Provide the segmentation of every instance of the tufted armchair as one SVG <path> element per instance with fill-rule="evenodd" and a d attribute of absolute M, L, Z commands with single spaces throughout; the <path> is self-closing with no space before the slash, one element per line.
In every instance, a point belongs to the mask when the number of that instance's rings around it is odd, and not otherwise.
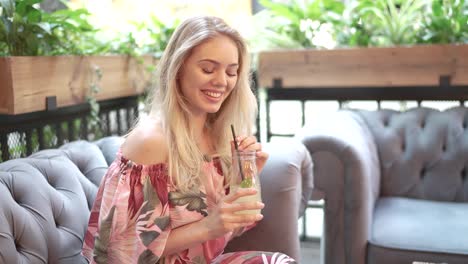
<path fill-rule="evenodd" d="M 417 108 L 404 112 L 389 110 L 369 111 L 345 110 L 313 120 L 296 135 L 307 147 L 314 161 L 314 181 L 316 190 L 325 200 L 325 221 L 322 245 L 322 252 L 325 263 L 338 264 L 358 264 L 367 263 L 390 264 L 410 264 L 414 261 L 457 264 L 468 264 L 468 108 L 458 107 L 441 112 L 426 108 Z"/>
<path fill-rule="evenodd" d="M 93 204 L 101 180 L 122 142 L 122 138 L 108 137 L 93 143 L 85 141 L 78 141 L 66 144 L 59 149 L 51 149 L 38 152 L 26 158 L 7 161 L 0 164 L 0 264 L 29 263 L 33 264 L 46 263 L 75 264 L 88 262 L 80 255 L 89 216 L 89 211 Z M 271 155 L 260 177 L 262 186 L 262 197 L 267 205 L 263 208 L 264 218 L 256 227 L 229 243 L 229 250 L 262 250 L 283 252 L 295 258 L 299 258 L 299 243 L 297 231 L 297 219 L 303 212 L 312 190 L 312 165 L 310 156 L 305 147 L 298 141 L 290 144 L 267 144 L 263 147 Z"/>

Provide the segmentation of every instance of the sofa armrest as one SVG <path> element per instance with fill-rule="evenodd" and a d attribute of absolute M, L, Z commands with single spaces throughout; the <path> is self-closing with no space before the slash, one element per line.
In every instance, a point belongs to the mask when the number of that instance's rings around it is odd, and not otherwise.
<path fill-rule="evenodd" d="M 264 144 L 264 150 L 270 154 L 269 158 L 260 176 L 262 195 L 262 199 L 265 204 L 265 208 L 261 211 L 264 217 L 256 226 L 239 237 L 233 239 L 226 248 L 226 252 L 237 251 L 254 250 L 280 252 L 284 253 L 296 259 L 300 258 L 300 248 L 298 232 L 298 217 L 303 214 L 306 203 L 309 199 L 313 188 L 312 169 L 312 164 L 310 155 L 304 145 L 297 141 L 291 139 L 290 142 L 281 142 Z"/>
<path fill-rule="evenodd" d="M 303 142 L 311 154 L 314 162 L 314 180 L 316 191 L 323 193 L 325 202 L 325 216 L 324 231 L 322 243 L 322 257 L 325 258 L 325 263 L 365 263 L 366 247 L 370 234 L 373 208 L 379 194 L 380 182 L 380 168 L 377 150 L 373 137 L 365 123 L 357 114 L 351 111 L 338 111 L 338 112 L 320 117 L 311 122 L 297 133 L 296 138 Z"/>
<path fill-rule="evenodd" d="M 75 164 L 66 156 L 64 151 L 55 149 L 47 149 L 36 153 L 26 158 L 14 159 L 0 163 L 0 263 L 85 263 L 85 259 L 80 254 L 89 216 L 89 208 L 90 200 L 87 191 L 95 186 L 85 178 Z"/>

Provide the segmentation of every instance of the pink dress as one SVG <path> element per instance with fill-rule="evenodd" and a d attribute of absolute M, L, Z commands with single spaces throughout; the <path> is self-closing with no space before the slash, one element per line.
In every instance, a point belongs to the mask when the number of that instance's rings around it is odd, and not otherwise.
<path fill-rule="evenodd" d="M 232 236 L 231 232 L 219 238 L 205 242 L 175 254 L 161 257 L 168 237 L 172 229 L 197 221 L 208 215 L 208 209 L 226 194 L 228 190 L 224 189 L 224 178 L 218 157 L 204 163 L 203 167 L 207 180 L 202 184 L 201 188 L 188 193 L 182 193 L 172 188 L 168 183 L 167 165 L 163 163 L 150 165 L 143 165 L 137 164 L 125 158 L 119 150 L 116 159 L 110 166 L 99 188 L 90 216 L 82 253 L 91 263 L 127 264 L 132 263 L 142 263 L 146 264 L 159 263 L 169 264 L 198 263 L 218 263 L 222 264 L 253 263 L 296 263 L 293 259 L 281 253 L 247 251 L 223 254 L 223 250 Z"/>

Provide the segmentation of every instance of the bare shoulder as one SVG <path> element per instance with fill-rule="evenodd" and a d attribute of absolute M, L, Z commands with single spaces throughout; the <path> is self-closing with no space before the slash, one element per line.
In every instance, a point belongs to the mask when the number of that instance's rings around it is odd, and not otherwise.
<path fill-rule="evenodd" d="M 156 122 L 145 122 L 140 124 L 127 135 L 126 139 L 122 146 L 122 154 L 127 158 L 139 164 L 143 164 L 145 165 L 161 163 L 167 161 L 168 149 L 162 129 Z"/>

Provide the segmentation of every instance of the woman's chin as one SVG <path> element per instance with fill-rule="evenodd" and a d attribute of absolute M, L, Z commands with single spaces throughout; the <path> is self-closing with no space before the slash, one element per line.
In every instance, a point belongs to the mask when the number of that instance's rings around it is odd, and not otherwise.
<path fill-rule="evenodd" d="M 211 108 L 207 110 L 208 115 L 209 114 L 213 114 L 217 113 L 220 109 L 220 107 L 215 107 L 217 108 Z"/>

